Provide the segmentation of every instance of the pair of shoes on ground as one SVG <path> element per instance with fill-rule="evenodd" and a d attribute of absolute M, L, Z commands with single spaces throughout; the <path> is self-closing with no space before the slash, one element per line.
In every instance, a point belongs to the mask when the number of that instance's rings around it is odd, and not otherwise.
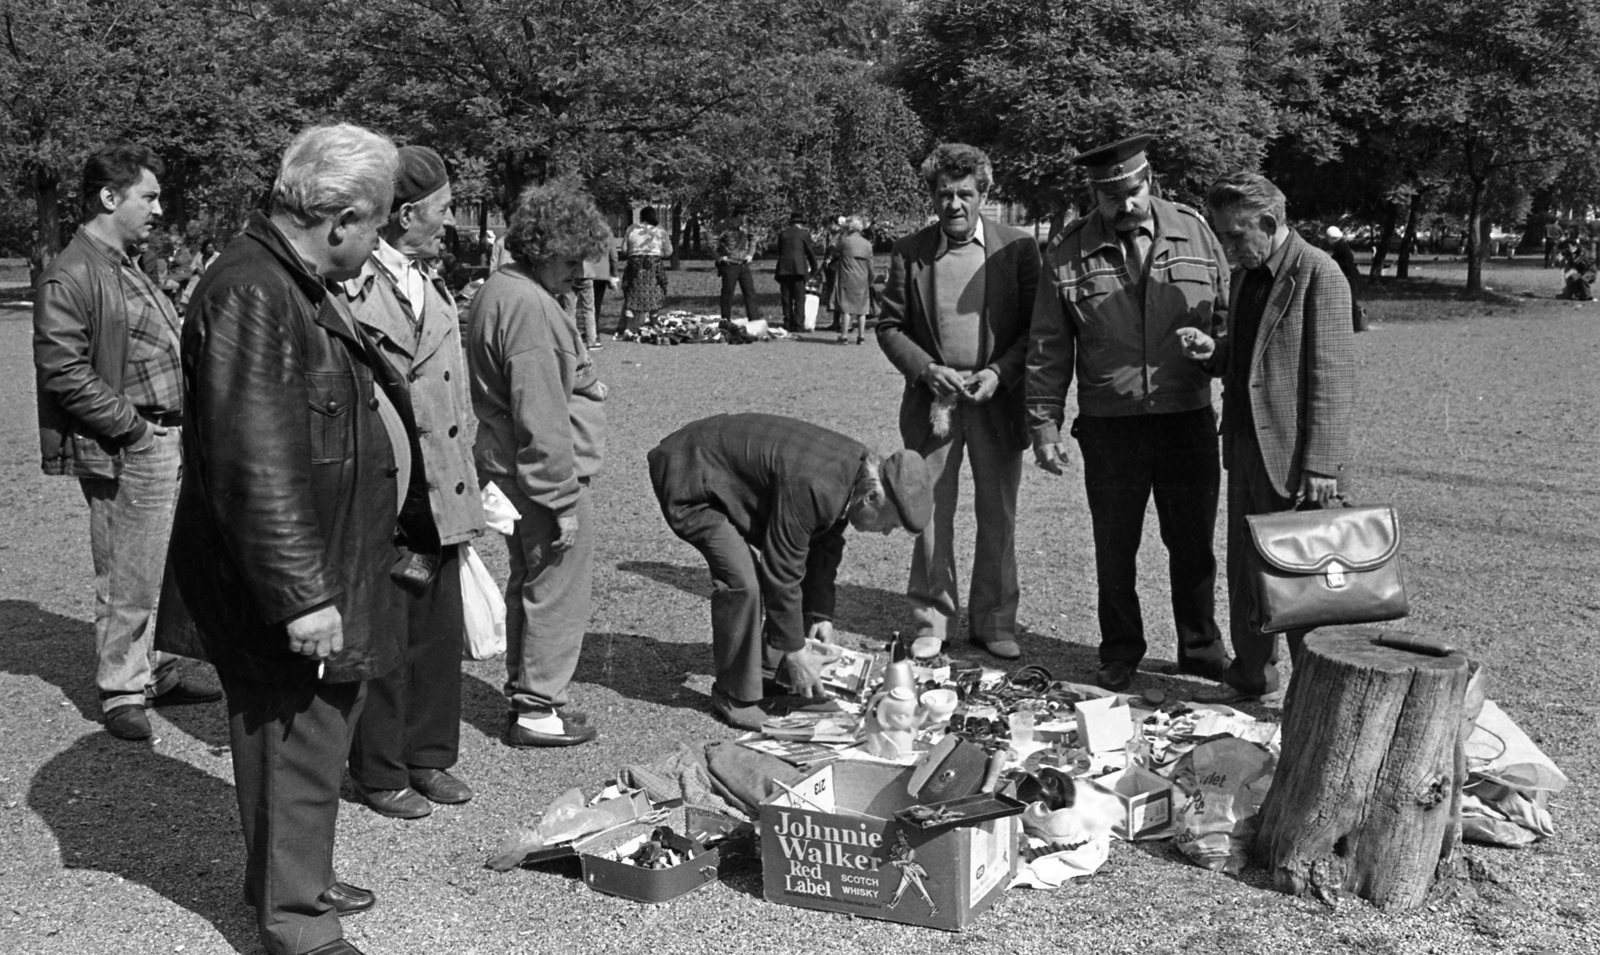
<path fill-rule="evenodd" d="M 146 706 L 157 707 L 204 704 L 220 700 L 222 696 L 220 688 L 186 673 L 168 690 L 154 696 L 146 703 L 123 704 L 106 711 L 104 718 L 107 731 L 116 738 L 132 741 L 148 740 L 153 732 L 145 710 Z"/>
<path fill-rule="evenodd" d="M 1002 638 L 985 641 L 971 640 L 971 645 L 999 659 L 1010 660 L 1018 659 L 1022 654 L 1020 646 L 1014 638 Z M 913 640 L 911 646 L 911 656 L 915 659 L 927 659 L 937 656 L 943 651 L 944 640 L 933 636 L 920 636 Z"/>
<path fill-rule="evenodd" d="M 408 774 L 409 786 L 396 790 L 369 790 L 356 782 L 355 789 L 361 801 L 375 812 L 388 818 L 413 819 L 426 817 L 433 811 L 432 804 L 462 804 L 473 798 L 474 793 L 469 785 L 445 770 L 429 768 L 414 768 Z"/>
<path fill-rule="evenodd" d="M 777 683 L 764 681 L 763 690 L 770 694 L 759 701 L 751 702 L 736 700 L 715 686 L 712 687 L 711 704 L 713 713 L 733 728 L 758 731 L 770 716 L 796 712 L 817 713 L 829 713 L 842 712 L 836 701 L 826 698 L 813 698 L 795 695 Z"/>
<path fill-rule="evenodd" d="M 558 732 L 536 731 L 521 725 L 515 712 L 508 714 L 506 727 L 501 739 L 504 744 L 513 748 L 538 748 L 571 746 L 585 743 L 597 737 L 598 733 L 596 728 L 588 724 L 587 714 L 564 706 L 554 711 L 554 715 L 560 719 L 561 728 Z"/>

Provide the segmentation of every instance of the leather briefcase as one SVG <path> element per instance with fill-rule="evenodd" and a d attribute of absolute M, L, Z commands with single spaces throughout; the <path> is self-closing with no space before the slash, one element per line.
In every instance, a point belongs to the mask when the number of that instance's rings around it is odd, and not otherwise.
<path fill-rule="evenodd" d="M 1257 621 L 1262 631 L 1269 633 L 1397 619 L 1408 615 L 1409 609 L 1399 564 L 1400 524 L 1393 508 L 1386 505 L 1278 512 L 1246 517 L 1251 544 L 1246 556 L 1247 575 L 1256 595 Z"/>

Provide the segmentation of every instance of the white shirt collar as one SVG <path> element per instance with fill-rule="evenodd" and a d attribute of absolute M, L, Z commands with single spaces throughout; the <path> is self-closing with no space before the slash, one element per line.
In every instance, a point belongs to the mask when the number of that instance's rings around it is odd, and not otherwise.
<path fill-rule="evenodd" d="M 970 243 L 985 248 L 985 236 L 983 219 L 980 215 Z M 948 250 L 948 237 L 941 226 L 939 232 L 939 241 L 936 251 L 936 257 L 941 256 Z"/>

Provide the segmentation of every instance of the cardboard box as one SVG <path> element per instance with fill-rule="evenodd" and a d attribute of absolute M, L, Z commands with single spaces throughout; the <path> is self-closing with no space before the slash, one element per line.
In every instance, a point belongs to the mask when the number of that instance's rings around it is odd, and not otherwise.
<path fill-rule="evenodd" d="M 1018 863 L 1018 817 L 1010 816 L 977 824 L 925 832 L 898 822 L 893 814 L 917 803 L 907 793 L 910 769 L 865 762 L 841 761 L 823 767 L 787 791 L 768 798 L 760 808 L 764 896 L 769 901 L 953 931 L 964 929 L 997 899 L 1014 877 Z"/>
<path fill-rule="evenodd" d="M 1119 704 L 1114 696 L 1095 699 L 1083 700 L 1075 704 L 1079 745 L 1091 754 L 1121 749 L 1134 734 L 1135 730 L 1130 707 L 1125 704 Z"/>
<path fill-rule="evenodd" d="M 1121 818 L 1113 824 L 1112 833 L 1127 842 L 1152 837 L 1165 832 L 1173 821 L 1173 790 L 1170 781 L 1138 765 L 1123 770 L 1119 770 L 1093 780 L 1093 784 L 1117 797 L 1122 810 Z"/>
<path fill-rule="evenodd" d="M 607 851 L 653 831 L 657 824 L 640 823 L 580 840 L 577 845 L 585 881 L 592 890 L 641 902 L 654 904 L 671 900 L 718 879 L 724 868 L 736 858 L 747 857 L 753 848 L 753 839 L 747 824 L 721 813 L 696 807 L 685 807 L 681 813 L 674 812 L 665 823 L 683 834 L 712 836 L 733 833 L 741 826 L 748 828 L 742 843 L 737 837 L 711 848 L 671 868 L 650 869 L 605 857 Z"/>

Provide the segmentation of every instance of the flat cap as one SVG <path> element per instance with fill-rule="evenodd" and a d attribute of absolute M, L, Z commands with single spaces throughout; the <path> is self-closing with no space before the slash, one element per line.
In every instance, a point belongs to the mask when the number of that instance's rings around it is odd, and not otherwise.
<path fill-rule="evenodd" d="M 933 505 L 931 481 L 922 455 L 910 450 L 900 450 L 884 459 L 880 467 L 880 477 L 890 500 L 895 506 L 905 530 L 919 535 L 931 520 Z"/>
<path fill-rule="evenodd" d="M 400 166 L 395 178 L 393 205 L 396 209 L 404 204 L 417 202 L 444 187 L 449 182 L 448 173 L 442 157 L 433 149 L 423 146 L 408 145 L 399 148 Z"/>
<path fill-rule="evenodd" d="M 1080 153 L 1071 160 L 1073 164 L 1086 167 L 1090 184 L 1097 187 L 1114 185 L 1146 172 L 1148 165 L 1144 150 L 1154 137 L 1145 133 L 1124 139 Z"/>

